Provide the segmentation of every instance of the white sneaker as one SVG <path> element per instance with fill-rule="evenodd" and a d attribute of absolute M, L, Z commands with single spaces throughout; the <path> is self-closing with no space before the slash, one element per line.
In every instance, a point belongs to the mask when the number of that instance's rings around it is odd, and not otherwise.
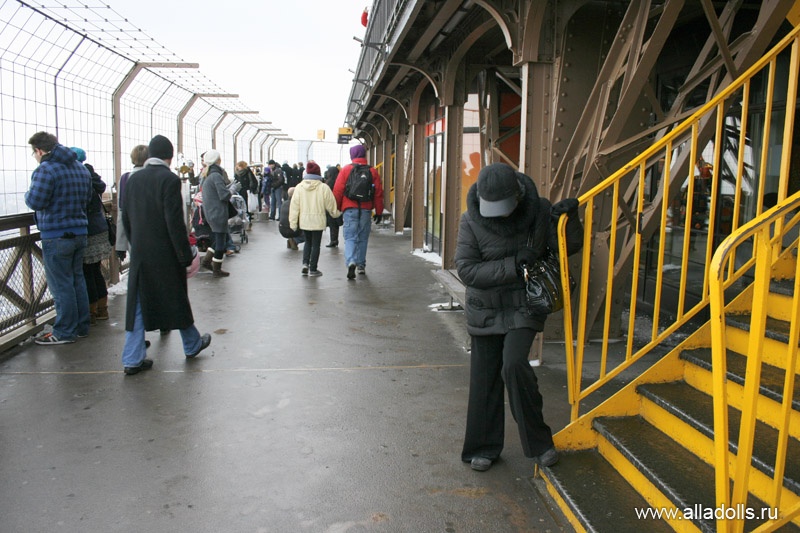
<path fill-rule="evenodd" d="M 76 339 L 61 339 L 57 338 L 54 334 L 50 333 L 45 334 L 37 337 L 34 340 L 35 343 L 41 345 L 59 345 L 63 344 L 74 343 Z"/>

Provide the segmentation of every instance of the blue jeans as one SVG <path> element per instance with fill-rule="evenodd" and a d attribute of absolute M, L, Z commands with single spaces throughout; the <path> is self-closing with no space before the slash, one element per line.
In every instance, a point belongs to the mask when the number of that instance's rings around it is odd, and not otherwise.
<path fill-rule="evenodd" d="M 281 188 L 279 189 L 274 189 L 271 191 L 270 206 L 270 218 L 275 219 L 280 216 L 280 208 L 283 201 L 282 194 L 283 189 Z"/>
<path fill-rule="evenodd" d="M 53 328 L 53 333 L 59 340 L 69 340 L 81 336 L 88 335 L 90 322 L 89 311 L 89 302 L 85 278 L 83 274 L 83 257 L 87 242 L 87 235 L 80 235 L 70 238 L 42 239 L 41 243 L 46 277 L 48 288 L 54 299 L 56 314 L 56 318 Z"/>
<path fill-rule="evenodd" d="M 343 235 L 345 243 L 345 265 L 355 264 L 359 267 L 365 267 L 368 242 L 371 229 L 372 216 L 371 210 L 351 208 L 346 210 L 343 214 Z"/>
<path fill-rule="evenodd" d="M 133 331 L 126 331 L 125 344 L 122 353 L 122 362 L 124 367 L 135 367 L 140 366 L 146 355 L 145 332 L 143 319 L 140 305 L 137 297 Z M 178 330 L 182 338 L 184 354 L 191 354 L 199 350 L 202 344 L 201 336 L 194 324 L 187 328 Z"/>

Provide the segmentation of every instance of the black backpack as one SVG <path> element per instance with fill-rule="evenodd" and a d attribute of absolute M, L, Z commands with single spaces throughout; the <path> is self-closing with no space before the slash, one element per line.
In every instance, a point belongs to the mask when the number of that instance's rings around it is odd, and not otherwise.
<path fill-rule="evenodd" d="M 374 191 L 373 178 L 371 172 L 371 167 L 368 165 L 362 165 L 354 165 L 346 181 L 344 195 L 348 198 L 360 202 L 372 201 L 374 197 Z"/>

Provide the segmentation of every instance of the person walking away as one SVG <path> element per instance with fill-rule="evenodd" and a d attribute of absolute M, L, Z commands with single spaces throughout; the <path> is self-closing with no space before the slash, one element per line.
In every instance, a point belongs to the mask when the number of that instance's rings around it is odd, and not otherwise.
<path fill-rule="evenodd" d="M 90 323 L 88 294 L 82 266 L 88 231 L 87 207 L 91 199 L 92 187 L 88 169 L 78 161 L 75 153 L 58 142 L 56 136 L 42 131 L 34 134 L 28 141 L 32 148 L 34 157 L 39 164 L 32 174 L 30 186 L 24 197 L 26 205 L 33 210 L 36 224 L 41 236 L 42 257 L 48 288 L 54 300 L 56 316 L 52 332 L 37 336 L 35 342 L 42 345 L 57 345 L 75 342 L 78 337 L 88 336 Z"/>
<path fill-rule="evenodd" d="M 174 151 L 172 143 L 163 135 L 155 135 L 148 145 L 149 156 L 143 169 L 128 177 L 123 206 L 123 224 L 131 246 L 131 253 L 126 306 L 126 334 L 122 357 L 124 375 L 134 375 L 153 367 L 153 360 L 146 357 L 145 331 L 179 329 L 185 357 L 191 360 L 211 344 L 211 334 L 201 335 L 195 325 L 188 295 L 187 272 L 197 252 L 190 244 L 184 218 L 180 179 L 170 169 Z"/>
<path fill-rule="evenodd" d="M 338 247 L 339 228 L 343 222 L 341 216 L 334 218 L 328 216 L 327 223 L 329 230 L 330 241 L 325 247 L 332 248 Z M 326 170 L 325 175 L 325 184 L 333 191 L 338 174 L 340 170 L 339 166 L 330 165 Z"/>
<path fill-rule="evenodd" d="M 229 272 L 222 270 L 222 264 L 225 258 L 229 232 L 228 226 L 229 210 L 228 206 L 233 193 L 226 185 L 224 176 L 221 166 L 221 157 L 218 151 L 212 149 L 207 151 L 203 155 L 203 161 L 206 166 L 204 171 L 206 175 L 202 185 L 204 219 L 208 222 L 212 232 L 212 246 L 207 249 L 206 254 L 201 262 L 201 266 L 212 271 L 215 278 L 230 276 Z"/>
<path fill-rule="evenodd" d="M 303 178 L 305 166 L 301 163 L 296 163 L 291 168 L 291 172 L 285 174 L 287 192 L 288 194 L 288 188 L 295 187 L 300 184 Z"/>
<path fill-rule="evenodd" d="M 120 177 L 118 185 L 117 210 L 117 231 L 115 247 L 117 257 L 121 264 L 125 261 L 129 247 L 129 243 L 122 222 L 122 210 L 124 191 L 128 177 L 142 168 L 148 157 L 148 149 L 147 145 L 137 145 L 132 150 L 130 156 L 133 167 L 131 171 L 125 173 Z"/>
<path fill-rule="evenodd" d="M 261 188 L 261 195 L 263 200 L 263 204 L 262 211 L 269 215 L 270 210 L 271 198 L 271 189 L 270 178 L 271 171 L 268 163 L 264 168 L 262 173 Z"/>
<path fill-rule="evenodd" d="M 95 325 L 97 320 L 108 320 L 107 285 L 101 269 L 101 261 L 108 258 L 112 250 L 108 232 L 108 226 L 102 201 L 102 195 L 106 188 L 106 184 L 90 164 L 86 163 L 86 151 L 75 146 L 70 149 L 76 153 L 78 161 L 83 163 L 90 173 L 93 192 L 87 211 L 88 225 L 87 246 L 84 252 L 83 265 L 83 272 L 86 284 L 89 303 L 90 325 Z"/>
<path fill-rule="evenodd" d="M 306 172 L 302 181 L 295 189 L 294 196 L 290 206 L 289 219 L 291 230 L 302 229 L 305 237 L 303 256 L 302 274 L 314 277 L 322 276 L 322 272 L 318 270 L 318 264 L 322 235 L 327 223 L 327 216 L 338 217 L 340 213 L 336 206 L 336 201 L 330 188 L 323 182 L 319 165 L 313 161 L 309 161 L 306 166 Z"/>
<path fill-rule="evenodd" d="M 359 274 L 365 274 L 367 248 L 371 228 L 372 210 L 375 210 L 374 220 L 377 225 L 382 220 L 383 204 L 383 191 L 380 176 L 377 170 L 367 163 L 365 147 L 361 144 L 350 147 L 350 155 L 352 163 L 344 166 L 337 177 L 333 193 L 336 199 L 338 209 L 343 213 L 343 231 L 345 243 L 345 263 L 347 267 L 347 277 L 350 281 L 356 278 L 356 268 Z"/>
<path fill-rule="evenodd" d="M 291 202 L 296 188 L 292 187 L 287 190 L 287 201 L 282 203 L 280 211 L 278 228 L 281 235 L 287 239 L 287 248 L 295 251 L 299 249 L 298 245 L 305 242 L 303 231 L 299 229 L 295 230 L 290 229 L 289 217 L 291 206 Z"/>
<path fill-rule="evenodd" d="M 468 192 L 467 211 L 461 216 L 455 256 L 458 275 L 466 286 L 465 311 L 467 330 L 471 337 L 470 383 L 465 436 L 461 458 L 477 471 L 487 471 L 501 454 L 504 444 L 504 386 L 508 393 L 508 405 L 517 424 L 524 454 L 541 466 L 552 466 L 558 459 L 550 427 L 545 423 L 542 412 L 543 402 L 535 374 L 527 359 L 536 333 L 543 331 L 546 315 L 532 315 L 527 312 L 525 285 L 521 264 L 531 264 L 551 251 L 558 254 L 556 223 L 561 213 L 568 212 L 567 237 L 569 255 L 579 251 L 582 244 L 582 227 L 577 214 L 578 200 L 567 199 L 551 207 L 550 201 L 539 197 L 533 179 L 503 163 L 485 166 Z"/>
<path fill-rule="evenodd" d="M 284 161 L 280 168 L 282 171 L 284 176 L 285 182 L 284 188 L 282 192 L 284 201 L 288 198 L 288 188 L 290 187 L 289 183 L 294 182 L 299 183 L 302 179 L 295 179 L 295 169 L 287 163 L 289 161 Z"/>
<path fill-rule="evenodd" d="M 276 161 L 270 160 L 268 164 L 270 168 L 270 182 L 269 184 L 271 188 L 270 207 L 270 213 L 269 220 L 275 220 L 280 214 L 280 210 L 283 199 L 283 191 L 285 183 L 285 177 L 282 169 L 278 166 Z"/>

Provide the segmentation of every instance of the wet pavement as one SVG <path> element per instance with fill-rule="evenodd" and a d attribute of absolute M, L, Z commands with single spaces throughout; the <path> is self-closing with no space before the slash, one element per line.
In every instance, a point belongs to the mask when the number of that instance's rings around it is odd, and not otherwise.
<path fill-rule="evenodd" d="M 153 370 L 124 377 L 119 359 L 124 339 L 124 293 L 110 298 L 110 320 L 92 327 L 89 337 L 71 345 L 41 347 L 29 341 L 0 356 L 0 530 L 4 532 L 363 532 L 543 532 L 572 530 L 533 482 L 533 463 L 523 457 L 515 424 L 507 410 L 506 447 L 501 459 L 486 473 L 475 472 L 460 460 L 468 387 L 469 355 L 463 313 L 436 309 L 450 299 L 430 274 L 436 265 L 411 251 L 410 234 L 396 234 L 386 227 L 372 232 L 366 275 L 347 281 L 342 249 L 322 249 L 319 267 L 322 278 L 301 277 L 301 251 L 288 251 L 275 222 L 255 222 L 241 253 L 225 261 L 228 279 L 214 279 L 205 271 L 188 282 L 197 328 L 214 336 L 210 347 L 193 361 L 183 358 L 179 333 L 148 333 Z M 556 431 L 569 421 L 562 346 L 545 344 L 545 364 L 536 369 L 545 399 L 545 418 Z"/>

